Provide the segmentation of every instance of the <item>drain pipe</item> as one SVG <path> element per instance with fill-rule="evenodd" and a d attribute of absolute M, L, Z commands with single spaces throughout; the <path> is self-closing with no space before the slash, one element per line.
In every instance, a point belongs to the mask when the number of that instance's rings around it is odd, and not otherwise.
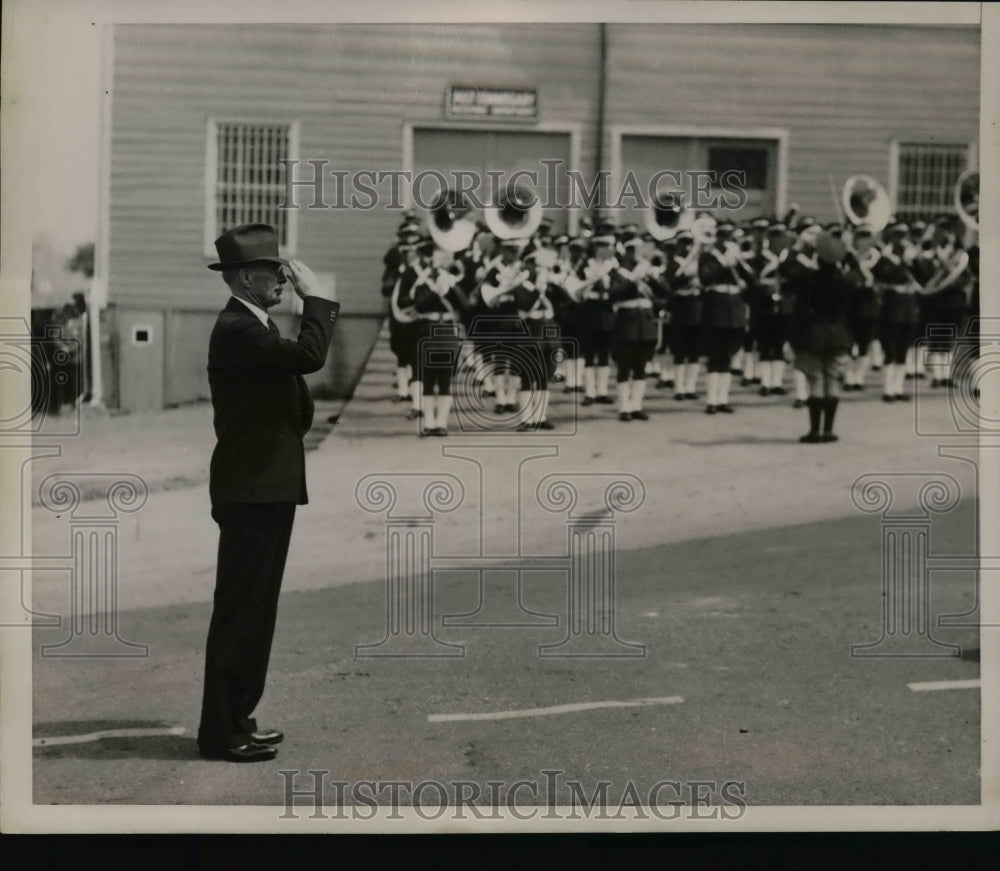
<path fill-rule="evenodd" d="M 597 116 L 597 126 L 595 179 L 600 182 L 604 159 L 604 146 L 606 115 L 607 56 L 607 24 L 602 22 L 598 24 L 599 48 L 599 70 Z M 603 199 L 599 196 L 598 203 L 602 203 Z M 597 193 L 600 194 L 600 186 Z"/>

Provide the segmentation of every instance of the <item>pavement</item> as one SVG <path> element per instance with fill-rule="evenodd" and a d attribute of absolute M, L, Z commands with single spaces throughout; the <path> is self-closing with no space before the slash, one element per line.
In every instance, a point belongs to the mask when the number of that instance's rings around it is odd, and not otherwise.
<path fill-rule="evenodd" d="M 269 682 L 258 718 L 287 731 L 277 762 L 246 766 L 202 762 L 194 753 L 204 640 L 210 615 L 217 533 L 209 518 L 206 470 L 212 442 L 207 404 L 145 417 L 84 419 L 80 435 L 59 441 L 60 455 L 30 462 L 35 485 L 54 472 L 69 476 L 109 471 L 139 475 L 150 492 L 141 508 L 116 518 L 115 617 L 57 654 L 70 622 L 34 631 L 34 801 L 44 804 L 281 805 L 288 770 L 324 769 L 340 781 L 475 783 L 487 805 L 489 781 L 541 783 L 560 801 L 607 781 L 614 802 L 631 783 L 645 799 L 657 781 L 743 783 L 749 805 L 977 804 L 979 797 L 979 691 L 915 692 L 910 683 L 975 680 L 979 675 L 977 631 L 968 625 L 934 628 L 934 640 L 909 636 L 924 651 L 956 653 L 944 658 L 851 656 L 851 648 L 884 637 L 882 514 L 861 511 L 876 506 L 879 484 L 851 491 L 861 476 L 890 481 L 897 513 L 939 507 L 928 527 L 932 554 L 968 555 L 978 552 L 975 445 L 941 456 L 939 445 L 957 442 L 954 399 L 919 382 L 908 382 L 916 402 L 883 404 L 877 383 L 842 400 L 834 445 L 800 445 L 807 418 L 790 400 L 734 389 L 735 415 L 707 417 L 701 403 L 683 402 L 649 387 L 650 422 L 620 423 L 612 406 L 578 407 L 575 394 L 552 393 L 553 432 L 509 433 L 469 398 L 448 439 L 421 438 L 392 394 L 392 362 L 383 338 L 349 404 L 321 408 L 307 458 L 310 504 L 299 511 L 286 572 Z M 44 614 L 75 615 L 83 627 L 92 611 L 61 567 L 33 573 L 32 606 Z M 37 504 L 30 511 L 34 552 L 66 558 L 75 514 Z M 606 538 L 608 562 L 581 589 L 566 580 L 571 536 L 587 529 Z M 935 578 L 931 600 L 934 615 L 976 612 L 976 579 L 958 571 Z M 413 560 L 438 559 L 432 578 L 406 571 L 386 542 L 399 533 Z M 614 604 L 584 616 L 599 623 L 580 627 L 580 596 L 604 591 Z M 425 610 L 397 613 L 399 583 L 417 583 Z M 559 657 L 580 639 L 603 646 L 597 656 Z M 920 490 L 932 477 L 944 482 L 934 491 Z M 556 783 L 539 772 L 562 771 Z"/>

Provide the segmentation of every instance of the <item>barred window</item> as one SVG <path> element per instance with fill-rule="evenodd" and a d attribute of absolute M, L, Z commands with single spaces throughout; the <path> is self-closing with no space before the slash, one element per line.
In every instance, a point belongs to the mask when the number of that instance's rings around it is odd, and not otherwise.
<path fill-rule="evenodd" d="M 944 213 L 952 213 L 954 187 L 961 173 L 970 167 L 970 150 L 967 145 L 941 144 L 927 144 L 903 142 L 897 144 L 895 157 L 896 197 L 896 215 L 903 220 L 931 220 Z"/>
<path fill-rule="evenodd" d="M 214 241 L 219 235 L 232 227 L 247 223 L 266 223 L 276 227 L 281 253 L 294 256 L 296 245 L 295 210 L 278 208 L 285 200 L 285 166 L 279 161 L 296 158 L 297 132 L 296 124 L 211 120 L 208 132 L 208 182 L 207 189 L 205 251 L 207 257 L 215 254 Z"/>

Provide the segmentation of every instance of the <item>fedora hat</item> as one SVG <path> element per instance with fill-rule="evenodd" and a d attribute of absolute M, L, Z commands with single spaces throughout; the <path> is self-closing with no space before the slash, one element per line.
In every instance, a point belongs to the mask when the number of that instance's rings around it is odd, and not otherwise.
<path fill-rule="evenodd" d="M 278 244 L 276 231 L 272 226 L 265 224 L 244 224 L 226 231 L 215 242 L 220 262 L 209 264 L 208 268 L 217 271 L 222 271 L 261 261 L 287 265 L 288 261 L 278 256 Z"/>

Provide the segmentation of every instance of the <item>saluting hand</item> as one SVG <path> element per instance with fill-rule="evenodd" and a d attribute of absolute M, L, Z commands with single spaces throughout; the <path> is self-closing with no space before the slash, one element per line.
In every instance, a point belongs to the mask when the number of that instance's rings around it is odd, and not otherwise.
<path fill-rule="evenodd" d="M 314 296 L 332 302 L 336 301 L 336 295 L 332 285 L 327 285 L 322 282 L 311 269 L 299 260 L 291 259 L 288 265 L 292 285 L 296 294 L 303 299 L 308 296 Z"/>

